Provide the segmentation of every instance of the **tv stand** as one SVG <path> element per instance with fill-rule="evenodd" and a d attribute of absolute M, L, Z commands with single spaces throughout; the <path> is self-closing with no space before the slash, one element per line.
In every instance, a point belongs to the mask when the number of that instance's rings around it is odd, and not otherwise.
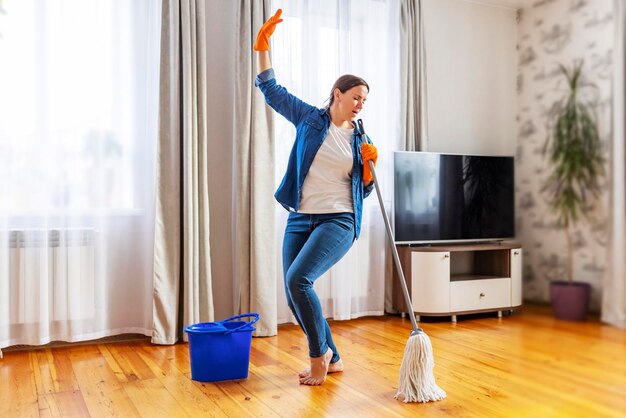
<path fill-rule="evenodd" d="M 500 318 L 503 311 L 511 311 L 522 305 L 522 250 L 520 245 L 515 242 L 501 242 L 450 244 L 419 246 L 398 246 L 398 252 L 415 314 L 419 316 L 451 316 L 452 321 L 456 323 L 457 315 L 482 312 L 497 312 Z M 393 291 L 392 300 L 394 309 L 402 313 L 408 312 L 396 272 L 394 267 Z"/>

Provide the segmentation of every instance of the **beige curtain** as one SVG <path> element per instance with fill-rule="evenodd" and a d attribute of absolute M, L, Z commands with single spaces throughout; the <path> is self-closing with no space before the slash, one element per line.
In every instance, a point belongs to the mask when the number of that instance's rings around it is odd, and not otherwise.
<path fill-rule="evenodd" d="M 426 74 L 426 53 L 425 49 L 422 4 L 422 0 L 401 0 L 400 7 L 400 64 L 401 102 L 400 106 L 401 124 L 401 139 L 404 151 L 426 151 L 427 147 Z M 393 258 L 387 256 L 385 270 L 385 311 L 395 313 L 392 300 L 393 290 Z M 387 254 L 391 253 L 391 248 L 388 248 Z"/>
<path fill-rule="evenodd" d="M 427 121 L 426 102 L 427 98 L 426 79 L 426 55 L 424 37 L 422 0 L 402 0 L 400 14 L 401 18 L 400 22 L 401 88 L 402 95 L 401 100 L 401 132 L 404 143 L 404 151 L 425 151 L 427 146 Z"/>
<path fill-rule="evenodd" d="M 609 200 L 608 221 L 609 239 L 607 247 L 608 251 L 608 257 L 603 288 L 602 310 L 601 317 L 603 321 L 621 328 L 626 328 L 626 260 L 624 256 L 626 245 L 626 133 L 625 125 L 626 115 L 626 68 L 625 64 L 626 44 L 626 8 L 623 0 L 614 0 L 616 12 L 615 16 L 616 34 L 613 57 L 614 61 L 613 78 L 613 131 L 609 161 L 610 196 Z"/>
<path fill-rule="evenodd" d="M 274 136 L 271 110 L 266 106 L 263 96 L 254 85 L 256 74 L 256 55 L 252 48 L 258 29 L 272 14 L 268 0 L 241 0 L 238 15 L 239 50 L 236 55 L 235 122 L 235 216 L 235 288 L 239 287 L 241 313 L 256 312 L 261 316 L 254 336 L 269 336 L 277 334 L 276 246 L 274 208 L 275 202 L 273 195 L 275 190 L 274 167 Z"/>
<path fill-rule="evenodd" d="M 206 80 L 206 49 L 205 4 L 203 0 L 163 0 L 162 9 L 158 150 L 156 167 L 157 173 L 154 261 L 153 344 L 173 344 L 181 337 L 186 338 L 182 330 L 185 325 L 214 320 L 213 298 L 211 284 L 209 233 L 209 202 L 207 186 L 207 132 L 206 119 L 207 103 Z"/>

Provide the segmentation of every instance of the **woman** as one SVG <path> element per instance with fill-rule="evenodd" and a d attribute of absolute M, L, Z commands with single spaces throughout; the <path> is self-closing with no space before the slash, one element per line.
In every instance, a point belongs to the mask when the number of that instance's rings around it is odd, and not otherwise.
<path fill-rule="evenodd" d="M 371 191 L 373 178 L 368 161 L 376 162 L 377 152 L 373 145 L 364 143 L 354 122 L 368 95 L 369 87 L 365 81 L 353 75 L 344 75 L 337 80 L 331 91 L 328 106 L 322 109 L 309 105 L 291 94 L 276 82 L 269 55 L 269 38 L 280 21 L 281 9 L 260 28 L 254 48 L 258 53 L 258 74 L 255 83 L 264 95 L 267 103 L 296 126 L 296 136 L 285 175 L 275 194 L 276 199 L 290 212 L 285 232 L 283 246 L 283 268 L 285 289 L 288 305 L 307 336 L 309 348 L 310 368 L 299 373 L 301 385 L 320 385 L 325 381 L 327 373 L 343 371 L 343 365 L 313 286 L 314 282 L 345 255 L 360 232 L 363 200 Z"/>

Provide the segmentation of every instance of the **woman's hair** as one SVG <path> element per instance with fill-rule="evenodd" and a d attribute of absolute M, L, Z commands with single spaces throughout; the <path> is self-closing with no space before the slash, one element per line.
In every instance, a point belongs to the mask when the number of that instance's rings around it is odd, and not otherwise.
<path fill-rule="evenodd" d="M 343 93 L 356 86 L 365 86 L 369 93 L 369 86 L 365 80 L 359 77 L 350 74 L 346 74 L 339 77 L 335 82 L 330 92 L 329 98 L 327 99 L 329 102 L 327 106 L 328 109 L 333 104 L 334 98 L 334 93 L 335 89 L 339 89 L 340 92 Z"/>

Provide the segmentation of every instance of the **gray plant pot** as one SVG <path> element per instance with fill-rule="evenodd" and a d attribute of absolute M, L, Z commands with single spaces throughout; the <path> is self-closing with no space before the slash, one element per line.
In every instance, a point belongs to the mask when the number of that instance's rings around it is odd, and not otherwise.
<path fill-rule="evenodd" d="M 591 284 L 583 282 L 553 281 L 550 284 L 550 297 L 554 315 L 558 319 L 570 321 L 583 321 L 586 319 L 589 307 L 591 291 Z"/>

